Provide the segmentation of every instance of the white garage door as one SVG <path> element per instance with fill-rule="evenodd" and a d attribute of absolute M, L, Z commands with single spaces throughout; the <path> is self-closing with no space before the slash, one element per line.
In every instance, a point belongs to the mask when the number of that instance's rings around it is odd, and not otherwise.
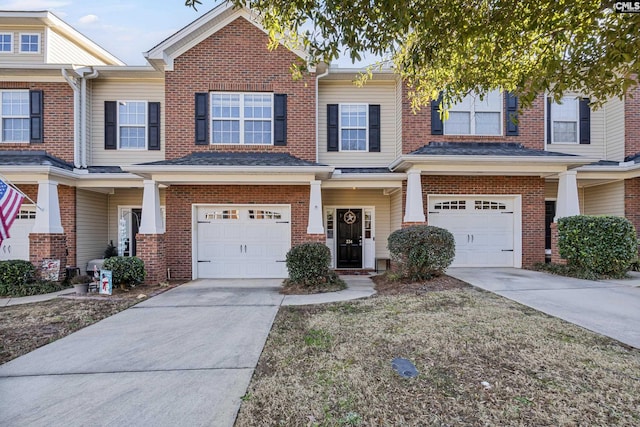
<path fill-rule="evenodd" d="M 429 211 L 428 224 L 449 230 L 454 236 L 456 245 L 456 254 L 452 267 L 473 267 L 477 266 L 492 267 L 521 267 L 521 250 L 518 237 L 520 233 L 519 199 L 513 197 L 467 196 L 437 197 L 431 196 L 429 200 Z"/>
<path fill-rule="evenodd" d="M 9 231 L 11 237 L 2 241 L 0 248 L 0 260 L 11 260 L 16 259 L 29 261 L 29 234 L 33 228 L 35 221 L 35 207 L 23 205 Z"/>
<path fill-rule="evenodd" d="M 197 206 L 196 211 L 197 222 L 195 234 L 196 238 L 194 256 L 194 263 L 197 278 L 284 278 L 288 276 L 285 260 L 291 245 L 290 206 Z"/>

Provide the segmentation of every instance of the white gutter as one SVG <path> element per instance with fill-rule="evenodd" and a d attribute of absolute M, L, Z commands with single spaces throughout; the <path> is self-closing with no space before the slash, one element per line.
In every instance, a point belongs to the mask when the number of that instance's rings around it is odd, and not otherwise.
<path fill-rule="evenodd" d="M 319 160 L 319 128 L 318 130 L 319 124 L 319 79 L 324 77 L 329 74 L 329 66 L 327 66 L 327 70 L 321 74 L 316 76 L 315 87 L 316 107 L 315 120 L 316 136 L 315 140 L 316 150 L 316 162 L 320 161 Z"/>
<path fill-rule="evenodd" d="M 88 145 L 87 138 L 87 93 L 86 82 L 87 80 L 96 78 L 99 74 L 97 70 L 93 70 L 90 74 L 86 75 L 84 74 L 86 69 L 81 69 L 77 71 L 81 73 L 81 111 L 80 140 L 81 168 L 87 168 L 87 149 Z"/>
<path fill-rule="evenodd" d="M 80 88 L 75 78 L 69 76 L 65 68 L 61 68 L 62 75 L 73 90 L 74 94 L 74 167 L 78 168 L 81 166 L 80 155 Z"/>
<path fill-rule="evenodd" d="M 516 164 L 520 163 L 527 164 L 561 164 L 572 165 L 575 167 L 584 165 L 595 162 L 597 160 L 579 157 L 561 156 L 554 157 L 546 156 L 500 156 L 478 155 L 404 155 L 399 157 L 389 166 L 390 170 L 395 171 L 402 167 L 414 164 L 484 164 L 488 163 L 505 164 Z"/>

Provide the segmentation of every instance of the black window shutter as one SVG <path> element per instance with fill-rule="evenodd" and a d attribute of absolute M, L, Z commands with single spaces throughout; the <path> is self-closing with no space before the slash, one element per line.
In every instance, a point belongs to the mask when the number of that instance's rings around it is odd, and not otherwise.
<path fill-rule="evenodd" d="M 104 146 L 105 150 L 112 150 L 117 149 L 117 101 L 105 101 L 104 105 L 105 115 L 105 142 Z"/>
<path fill-rule="evenodd" d="M 327 151 L 339 151 L 339 132 L 338 115 L 339 111 L 338 108 L 338 104 L 327 104 Z"/>
<path fill-rule="evenodd" d="M 440 116 L 439 106 L 442 101 L 442 95 L 440 95 L 437 100 L 431 100 L 431 135 L 443 135 L 443 122 Z"/>
<path fill-rule="evenodd" d="M 547 104 L 546 102 L 547 107 L 546 128 L 547 137 L 546 139 L 548 144 L 552 143 L 553 140 L 552 135 L 552 99 L 549 97 L 547 97 Z"/>
<path fill-rule="evenodd" d="M 380 132 L 380 105 L 369 105 L 369 152 L 381 152 L 380 139 L 381 141 Z"/>
<path fill-rule="evenodd" d="M 208 105 L 209 93 L 195 93 L 195 145 L 208 145 L 209 141 L 208 122 L 209 122 Z"/>
<path fill-rule="evenodd" d="M 274 94 L 274 146 L 286 146 L 287 140 L 287 94 Z"/>
<path fill-rule="evenodd" d="M 518 97 L 510 92 L 505 92 L 506 102 L 507 119 L 506 128 L 506 136 L 518 136 L 518 117 L 517 113 L 518 107 Z"/>
<path fill-rule="evenodd" d="M 160 102 L 148 102 L 148 150 L 160 150 Z"/>
<path fill-rule="evenodd" d="M 43 90 L 30 90 L 30 143 L 43 143 Z"/>
<path fill-rule="evenodd" d="M 590 113 L 589 98 L 584 98 L 579 100 L 579 120 L 580 144 L 590 144 Z"/>

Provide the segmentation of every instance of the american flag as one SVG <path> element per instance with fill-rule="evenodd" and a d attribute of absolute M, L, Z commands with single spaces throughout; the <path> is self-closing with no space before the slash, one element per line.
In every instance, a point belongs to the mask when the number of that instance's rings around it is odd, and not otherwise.
<path fill-rule="evenodd" d="M 13 188 L 9 186 L 0 179 L 0 243 L 5 239 L 10 238 L 9 230 L 21 206 L 24 196 Z"/>

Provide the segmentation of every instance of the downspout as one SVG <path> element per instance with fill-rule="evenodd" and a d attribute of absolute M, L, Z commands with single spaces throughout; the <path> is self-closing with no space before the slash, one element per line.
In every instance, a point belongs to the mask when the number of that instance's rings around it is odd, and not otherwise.
<path fill-rule="evenodd" d="M 318 85 L 319 79 L 324 77 L 329 74 L 329 67 L 327 64 L 327 68 L 325 72 L 321 74 L 316 76 L 315 88 L 316 106 L 315 122 L 316 132 L 316 139 L 315 143 L 316 147 L 316 164 L 319 160 L 319 128 L 318 130 L 319 122 L 319 92 Z"/>
<path fill-rule="evenodd" d="M 81 131 L 80 137 L 81 167 L 87 169 L 87 153 L 88 149 L 87 132 L 87 87 L 86 80 L 97 78 L 99 74 L 97 70 L 93 70 L 90 74 L 81 76 L 81 97 L 82 101 L 81 106 L 81 118 L 82 122 L 80 127 Z"/>
<path fill-rule="evenodd" d="M 61 70 L 63 76 L 67 82 L 73 90 L 74 94 L 74 167 L 79 168 L 81 164 L 80 159 L 80 120 L 81 122 L 80 113 L 80 88 L 75 78 L 70 77 L 67 72 L 63 67 Z"/>

